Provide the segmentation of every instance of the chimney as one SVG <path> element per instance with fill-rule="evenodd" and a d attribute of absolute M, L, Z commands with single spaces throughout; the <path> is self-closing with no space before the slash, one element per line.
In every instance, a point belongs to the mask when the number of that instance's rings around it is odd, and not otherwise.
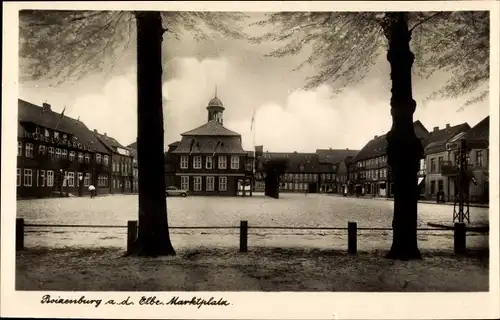
<path fill-rule="evenodd" d="M 435 132 L 439 131 L 439 127 L 434 127 L 433 130 L 433 132 Z"/>
<path fill-rule="evenodd" d="M 51 105 L 47 103 L 44 102 L 42 105 L 42 109 L 44 112 L 47 111 L 51 111 Z"/>
<path fill-rule="evenodd" d="M 447 124 L 446 125 L 447 130 L 449 127 L 450 129 L 450 124 L 449 123 Z"/>
<path fill-rule="evenodd" d="M 107 139 L 107 133 L 104 133 L 104 135 Z"/>
<path fill-rule="evenodd" d="M 349 150 L 349 148 L 346 148 L 346 150 Z"/>
<path fill-rule="evenodd" d="M 378 137 L 378 135 L 374 135 L 374 139 L 377 139 Z"/>
<path fill-rule="evenodd" d="M 94 129 L 94 133 L 97 134 L 98 134 L 98 133 L 97 129 Z"/>

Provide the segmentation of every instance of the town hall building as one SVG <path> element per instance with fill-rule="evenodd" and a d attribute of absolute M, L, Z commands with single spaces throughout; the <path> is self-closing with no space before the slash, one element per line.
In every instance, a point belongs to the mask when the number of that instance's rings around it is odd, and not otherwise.
<path fill-rule="evenodd" d="M 253 164 L 242 147 L 241 135 L 228 129 L 223 126 L 223 113 L 225 109 L 220 99 L 215 95 L 206 108 L 208 112 L 208 122 L 196 128 L 181 134 L 182 138 L 179 142 L 171 144 L 168 153 L 169 158 L 176 158 L 172 162 L 175 166 L 175 170 L 171 170 L 173 175 L 171 180 L 177 187 L 188 190 L 191 195 L 209 195 L 236 196 L 244 181 L 252 183 Z"/>

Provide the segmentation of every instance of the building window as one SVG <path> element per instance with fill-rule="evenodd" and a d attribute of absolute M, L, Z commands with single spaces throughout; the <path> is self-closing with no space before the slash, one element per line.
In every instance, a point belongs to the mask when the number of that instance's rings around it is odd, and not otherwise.
<path fill-rule="evenodd" d="M 194 191 L 202 191 L 202 177 L 197 176 L 193 178 L 193 186 Z"/>
<path fill-rule="evenodd" d="M 53 159 L 54 157 L 54 148 L 52 147 L 48 147 L 48 155 L 50 159 Z"/>
<path fill-rule="evenodd" d="M 107 166 L 108 166 L 109 162 L 109 158 L 108 155 L 104 155 L 103 160 L 104 165 Z"/>
<path fill-rule="evenodd" d="M 26 143 L 25 150 L 25 156 L 31 158 L 33 157 L 33 144 L 31 143 Z"/>
<path fill-rule="evenodd" d="M 54 131 L 56 132 L 52 133 L 54 134 L 54 139 L 58 139 L 59 137 L 59 132 Z"/>
<path fill-rule="evenodd" d="M 45 170 L 38 170 L 38 175 L 37 186 L 44 187 L 45 185 Z"/>
<path fill-rule="evenodd" d="M 189 190 L 189 176 L 181 176 L 181 189 L 184 190 Z"/>
<path fill-rule="evenodd" d="M 18 143 L 17 156 L 21 156 L 22 154 L 22 142 L 20 141 L 18 141 Z"/>
<path fill-rule="evenodd" d="M 432 173 L 437 172 L 436 164 L 436 160 L 435 158 L 431 158 L 431 171 Z"/>
<path fill-rule="evenodd" d="M 227 177 L 223 176 L 219 177 L 219 191 L 227 191 Z"/>
<path fill-rule="evenodd" d="M 194 156 L 193 159 L 193 168 L 196 169 L 201 169 L 202 167 L 202 160 L 201 156 Z"/>
<path fill-rule="evenodd" d="M 68 172 L 68 186 L 70 187 L 74 187 L 74 172 Z"/>
<path fill-rule="evenodd" d="M 85 163 L 90 163 L 90 154 L 86 153 L 85 156 Z"/>
<path fill-rule="evenodd" d="M 45 153 L 45 145 L 39 145 L 38 150 L 39 148 L 39 153 L 40 155 L 44 155 Z"/>
<path fill-rule="evenodd" d="M 32 185 L 32 169 L 24 169 L 24 183 L 23 185 L 27 187 L 31 187 Z"/>
<path fill-rule="evenodd" d="M 213 167 L 213 160 L 212 156 L 207 156 L 206 159 L 206 163 L 205 165 L 206 169 L 212 169 Z"/>
<path fill-rule="evenodd" d="M 214 189 L 215 181 L 215 177 L 211 176 L 207 176 L 206 179 L 206 190 L 209 191 L 214 191 L 215 187 Z"/>
<path fill-rule="evenodd" d="M 444 158 L 443 157 L 439 157 L 438 160 L 438 169 L 440 172 L 444 161 Z"/>
<path fill-rule="evenodd" d="M 481 150 L 477 150 L 476 153 L 476 165 L 479 167 L 483 167 L 484 165 L 484 160 L 483 151 Z"/>
<path fill-rule="evenodd" d="M 431 195 L 434 195 L 436 193 L 435 186 L 435 181 L 431 181 L 430 184 L 430 191 Z"/>
<path fill-rule="evenodd" d="M 67 159 L 68 153 L 68 151 L 63 149 L 62 151 L 61 149 L 61 158 L 63 159 Z"/>
<path fill-rule="evenodd" d="M 97 153 L 95 157 L 96 157 L 96 164 L 101 164 L 101 154 Z"/>
<path fill-rule="evenodd" d="M 116 163 L 114 162 L 112 162 L 112 171 L 115 172 L 116 170 Z"/>
<path fill-rule="evenodd" d="M 239 156 L 231 156 L 231 169 L 239 169 L 240 164 L 239 159 L 240 161 Z"/>
<path fill-rule="evenodd" d="M 79 163 L 83 163 L 83 158 L 84 160 L 83 153 L 79 152 L 78 155 L 78 161 Z"/>
<path fill-rule="evenodd" d="M 55 150 L 55 155 L 58 160 L 61 156 L 61 149 L 57 148 Z"/>
<path fill-rule="evenodd" d="M 183 169 L 188 169 L 189 157 L 187 156 L 181 156 L 180 163 L 180 168 Z"/>
<path fill-rule="evenodd" d="M 50 170 L 47 170 L 47 187 L 52 187 L 54 183 L 54 172 Z"/>
<path fill-rule="evenodd" d="M 21 169 L 19 168 L 17 168 L 17 177 L 16 184 L 17 186 L 21 186 Z"/>
<path fill-rule="evenodd" d="M 226 156 L 219 156 L 218 159 L 218 168 L 221 169 L 226 169 L 227 167 L 227 160 Z"/>
<path fill-rule="evenodd" d="M 50 133 L 48 129 L 45 129 L 45 133 L 44 131 L 45 135 L 45 137 L 48 137 L 46 138 L 50 137 Z"/>
<path fill-rule="evenodd" d="M 75 157 L 75 153 L 74 151 L 70 151 L 69 154 L 69 161 L 74 161 Z"/>

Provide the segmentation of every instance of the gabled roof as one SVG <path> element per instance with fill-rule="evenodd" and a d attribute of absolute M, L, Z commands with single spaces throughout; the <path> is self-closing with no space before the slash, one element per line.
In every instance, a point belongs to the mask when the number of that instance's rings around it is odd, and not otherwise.
<path fill-rule="evenodd" d="M 98 130 L 94 130 L 94 135 L 98 138 L 100 142 L 104 145 L 110 150 L 114 152 L 116 152 L 118 147 L 126 150 L 130 149 L 122 145 L 115 139 L 111 137 L 106 134 L 101 134 L 96 131 Z"/>
<path fill-rule="evenodd" d="M 246 151 L 243 150 L 240 136 L 183 136 L 177 148 L 171 153 L 182 154 L 213 154 L 215 151 L 215 154 L 240 154 L 245 155 Z"/>
<path fill-rule="evenodd" d="M 386 155 L 387 142 L 386 139 L 387 134 L 383 134 L 385 135 L 377 136 L 368 142 L 357 154 L 351 161 L 355 162 L 381 156 Z M 418 120 L 413 123 L 415 129 L 415 133 L 425 146 L 426 143 L 425 140 L 428 138 L 429 134 L 427 130 L 419 120 Z"/>
<path fill-rule="evenodd" d="M 93 134 L 83 122 L 67 116 L 61 117 L 61 114 L 55 112 L 50 109 L 44 109 L 41 107 L 18 98 L 18 119 L 20 123 L 23 122 L 33 123 L 41 127 L 44 127 L 53 130 L 57 129 L 56 131 L 71 135 L 77 138 L 82 144 L 87 145 L 97 152 L 104 153 L 109 153 L 105 147 Z M 18 134 L 24 131 L 24 129 L 20 129 L 18 125 Z"/>
<path fill-rule="evenodd" d="M 130 144 L 127 146 L 127 148 L 132 149 L 137 149 L 137 142 L 134 142 Z"/>
<path fill-rule="evenodd" d="M 338 149 L 317 149 L 315 154 L 318 154 L 320 164 L 321 163 L 328 163 L 337 164 L 339 163 L 348 156 L 355 156 L 360 150 Z"/>
<path fill-rule="evenodd" d="M 466 122 L 461 124 L 444 128 L 443 129 L 431 132 L 427 140 L 428 144 L 427 142 L 425 149 L 425 154 L 430 154 L 435 153 L 442 152 L 446 150 L 446 143 L 451 139 L 455 137 L 461 133 L 466 132 L 471 128 Z"/>
<path fill-rule="evenodd" d="M 183 136 L 241 136 L 241 135 L 226 128 L 217 122 L 212 120 L 203 125 L 187 132 L 180 134 Z"/>
<path fill-rule="evenodd" d="M 276 159 L 285 159 L 287 162 L 287 167 L 284 172 L 291 173 L 298 173 L 302 172 L 307 173 L 316 172 L 320 172 L 320 167 L 318 155 L 314 153 L 282 152 L 264 152 L 262 157 L 265 159 L 275 160 Z M 301 171 L 301 166 L 303 166 L 305 170 Z"/>
<path fill-rule="evenodd" d="M 489 141 L 489 123 L 490 118 L 488 115 L 486 118 L 481 121 L 472 128 L 466 133 L 466 139 L 469 140 L 484 140 Z"/>

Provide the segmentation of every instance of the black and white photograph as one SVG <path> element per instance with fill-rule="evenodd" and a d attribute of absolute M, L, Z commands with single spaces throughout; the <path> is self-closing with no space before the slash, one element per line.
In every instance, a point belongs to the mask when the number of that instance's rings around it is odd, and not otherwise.
<path fill-rule="evenodd" d="M 351 2 L 246 2 L 159 2 L 58 2 L 5 3 L 4 10 L 2 141 L 2 301 L 2 316 L 76 316 L 128 318 L 132 317 L 288 319 L 436 318 L 499 318 L 498 235 L 499 1 Z"/>

